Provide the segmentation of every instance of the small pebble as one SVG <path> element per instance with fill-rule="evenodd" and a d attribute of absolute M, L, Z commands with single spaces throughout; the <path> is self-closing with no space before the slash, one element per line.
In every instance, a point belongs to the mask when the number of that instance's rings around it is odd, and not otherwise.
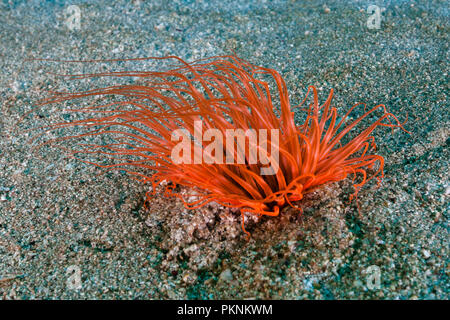
<path fill-rule="evenodd" d="M 229 269 L 224 270 L 221 274 L 220 273 L 219 279 L 224 281 L 228 282 L 233 280 L 233 276 L 231 270 Z"/>

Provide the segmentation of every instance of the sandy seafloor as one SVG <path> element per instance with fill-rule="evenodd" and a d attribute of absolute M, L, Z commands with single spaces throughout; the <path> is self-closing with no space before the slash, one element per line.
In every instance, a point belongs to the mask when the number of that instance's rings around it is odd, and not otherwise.
<path fill-rule="evenodd" d="M 258 298 L 273 299 L 449 299 L 449 135 L 448 76 L 449 10 L 447 1 L 147 1 L 70 1 L 80 9 L 80 29 L 69 29 L 64 12 L 69 4 L 62 1 L 1 1 L 0 6 L 0 297 L 8 299 L 85 299 L 183 299 Z M 32 57 L 62 59 L 100 59 L 176 55 L 189 60 L 234 52 L 256 64 L 276 69 L 285 77 L 293 105 L 302 100 L 308 85 L 318 86 L 322 102 L 331 88 L 335 89 L 334 105 L 342 112 L 359 100 L 371 105 L 382 103 L 403 120 L 408 113 L 406 128 L 413 134 L 380 129 L 375 134 L 379 154 L 385 158 L 385 177 L 380 187 L 370 182 L 359 192 L 360 216 L 354 202 L 347 204 L 352 190 L 349 180 L 325 186 L 300 203 L 305 212 L 300 218 L 295 210 L 285 210 L 278 218 L 269 218 L 247 225 L 252 237 L 248 243 L 241 229 L 239 215 L 214 205 L 191 211 L 185 210 L 179 202 L 157 195 L 146 210 L 143 203 L 147 187 L 118 172 L 98 175 L 100 169 L 68 158 L 56 148 L 44 148 L 33 154 L 28 139 L 34 134 L 25 131 L 57 117 L 58 106 L 46 107 L 32 113 L 18 126 L 16 122 L 52 89 L 78 89 L 72 82 L 46 72 L 91 72 L 93 65 L 23 61 Z M 384 9 L 379 29 L 369 29 L 367 8 L 372 4 Z M 80 287 L 72 286 L 69 271 L 75 268 L 81 276 Z M 98 70 L 117 70 L 123 65 L 101 64 Z M 138 62 L 134 67 L 145 70 L 156 66 Z M 367 280 L 376 278 L 379 269 L 379 284 Z"/>

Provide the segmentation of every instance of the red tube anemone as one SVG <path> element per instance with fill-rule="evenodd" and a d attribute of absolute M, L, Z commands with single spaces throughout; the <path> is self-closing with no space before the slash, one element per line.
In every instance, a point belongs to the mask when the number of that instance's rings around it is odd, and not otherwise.
<path fill-rule="evenodd" d="M 85 119 L 53 124 L 47 130 L 71 127 L 82 127 L 85 132 L 51 140 L 44 143 L 98 136 L 112 135 L 114 142 L 106 144 L 80 144 L 81 148 L 70 152 L 75 156 L 82 154 L 99 154 L 116 160 L 114 164 L 103 164 L 87 160 L 81 160 L 103 168 L 124 170 L 136 176 L 139 180 L 153 183 L 153 193 L 162 181 L 173 182 L 166 186 L 165 195 L 179 197 L 187 208 L 194 209 L 213 201 L 228 207 L 239 208 L 242 214 L 247 212 L 259 215 L 277 216 L 282 208 L 302 199 L 304 194 L 325 183 L 343 180 L 349 175 L 359 178 L 359 182 L 354 182 L 354 197 L 363 185 L 373 178 L 383 178 L 384 157 L 372 153 L 375 149 L 375 142 L 372 133 L 377 127 L 403 127 L 397 118 L 386 110 L 383 104 L 367 109 L 364 104 L 357 104 L 350 108 L 346 114 L 338 119 L 337 109 L 331 106 L 333 89 L 324 103 L 320 106 L 316 88 L 310 86 L 302 103 L 297 107 L 306 120 L 298 125 L 295 121 L 285 82 L 277 71 L 267 68 L 259 67 L 234 56 L 220 56 L 188 63 L 177 57 L 155 58 L 148 59 L 174 59 L 179 64 L 168 71 L 139 71 L 87 74 L 71 76 L 77 79 L 97 77 L 139 77 L 141 84 L 119 85 L 72 93 L 55 93 L 41 104 L 60 103 L 70 100 L 89 97 L 106 98 L 112 96 L 123 98 L 118 102 L 98 104 L 82 108 L 73 108 L 68 111 L 79 114 L 90 114 Z M 194 158 L 207 149 L 208 144 L 203 141 L 188 140 L 193 152 L 185 157 L 192 160 L 189 164 L 173 161 L 172 153 L 179 141 L 173 141 L 173 132 L 181 129 L 188 135 L 195 136 L 195 122 L 200 120 L 205 129 L 217 129 L 216 133 L 226 135 L 227 130 L 239 128 L 243 130 L 278 130 L 282 141 L 274 141 L 273 136 L 267 137 L 265 142 L 280 154 L 277 163 L 278 170 L 271 175 L 262 175 L 260 170 L 266 166 L 260 162 L 252 162 L 248 154 L 235 163 L 195 163 Z M 231 153 L 234 160 L 238 160 L 238 151 L 232 149 L 208 154 L 214 158 Z M 383 114 L 367 126 L 362 127 L 363 120 L 379 111 Z M 192 193 L 186 197 L 175 191 L 175 185 L 187 186 Z M 349 113 L 359 107 L 364 107 L 362 114 L 354 120 L 349 121 Z M 193 194 L 199 198 L 193 202 L 187 201 Z M 247 134 L 245 141 L 249 147 L 252 141 Z M 368 170 L 377 163 L 377 167 L 368 175 Z M 304 106 L 312 94 L 312 104 Z M 245 232 L 243 216 L 242 227 Z"/>

